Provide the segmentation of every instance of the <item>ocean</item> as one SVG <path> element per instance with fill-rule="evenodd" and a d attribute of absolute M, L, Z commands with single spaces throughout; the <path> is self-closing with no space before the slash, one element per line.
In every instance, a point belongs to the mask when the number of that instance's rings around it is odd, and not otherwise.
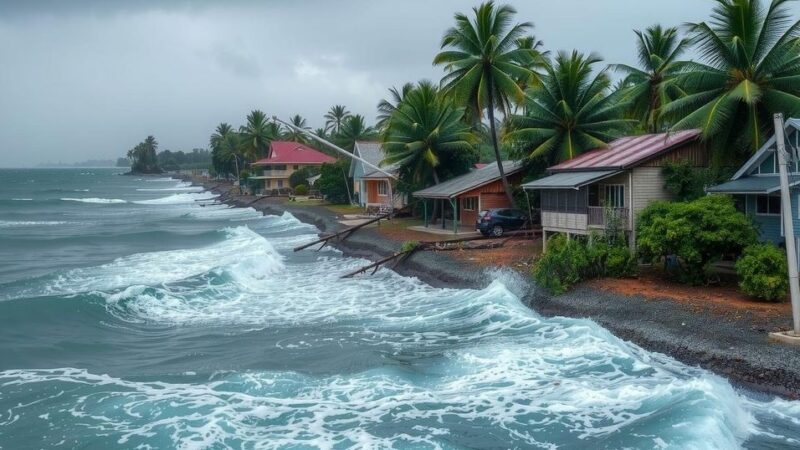
<path fill-rule="evenodd" d="M 342 280 L 339 276 L 366 263 L 330 249 L 293 253 L 291 248 L 314 238 L 319 230 L 289 215 L 265 216 L 252 209 L 231 208 L 215 202 L 213 194 L 170 177 L 122 176 L 119 169 L 0 170 L 0 449 L 77 448 L 85 449 L 358 448 L 644 448 L 796 448 L 800 446 L 800 404 L 736 389 L 723 378 L 622 341 L 590 320 L 542 317 L 521 303 L 522 284 L 512 275 L 497 271 L 494 282 L 482 290 L 436 288 L 384 269 L 371 276 Z"/>

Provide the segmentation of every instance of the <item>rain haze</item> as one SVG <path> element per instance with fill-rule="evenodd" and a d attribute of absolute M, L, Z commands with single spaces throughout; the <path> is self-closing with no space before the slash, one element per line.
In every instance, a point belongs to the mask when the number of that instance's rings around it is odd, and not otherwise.
<path fill-rule="evenodd" d="M 426 78 L 438 81 L 442 72 L 431 64 L 445 29 L 452 25 L 454 12 L 470 10 L 477 2 L 449 1 L 247 2 L 177 1 L 166 4 L 154 1 L 48 1 L 32 2 L 0 1 L 0 139 L 0 166 L 29 166 L 47 162 L 72 162 L 90 159 L 116 159 L 149 134 L 157 136 L 161 149 L 184 150 L 205 146 L 217 123 L 243 124 L 246 114 L 255 108 L 285 118 L 299 113 L 315 128 L 323 125 L 323 114 L 334 104 L 341 104 L 373 121 L 376 105 L 390 87 Z M 534 34 L 551 51 L 576 49 L 600 54 L 607 63 L 636 64 L 634 31 L 656 23 L 670 26 L 707 19 L 714 2 L 693 0 L 564 0 L 510 2 L 519 12 L 517 20 L 534 22 Z"/>

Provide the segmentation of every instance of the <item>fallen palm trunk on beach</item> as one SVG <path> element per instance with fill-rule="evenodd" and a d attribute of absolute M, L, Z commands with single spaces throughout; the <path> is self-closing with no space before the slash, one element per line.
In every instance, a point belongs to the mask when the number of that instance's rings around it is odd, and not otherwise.
<path fill-rule="evenodd" d="M 315 241 L 294 248 L 293 251 L 296 252 L 310 247 L 317 244 L 321 243 L 324 244 L 317 249 L 319 251 L 327 245 L 331 239 L 337 239 L 341 241 L 349 237 L 352 233 L 365 226 L 390 217 L 390 214 L 385 214 L 360 224 L 343 230 L 333 234 L 322 237 Z"/>
<path fill-rule="evenodd" d="M 498 248 L 502 247 L 513 238 L 520 236 L 536 235 L 535 230 L 522 230 L 524 231 L 511 232 L 506 234 L 506 238 L 497 243 L 498 238 L 490 236 L 489 237 L 481 236 L 439 241 L 432 241 L 412 243 L 406 243 L 401 251 L 342 276 L 341 278 L 351 278 L 359 274 L 365 273 L 371 269 L 373 275 L 382 266 L 392 261 L 395 261 L 394 267 L 400 264 L 419 251 L 446 251 L 469 250 L 481 250 Z M 474 245 L 467 245 L 475 241 L 494 241 L 489 243 Z"/>

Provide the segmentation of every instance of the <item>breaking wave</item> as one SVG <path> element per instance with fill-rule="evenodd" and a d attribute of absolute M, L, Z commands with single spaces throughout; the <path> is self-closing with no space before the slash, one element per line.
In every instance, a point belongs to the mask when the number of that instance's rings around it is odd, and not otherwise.
<path fill-rule="evenodd" d="M 120 204 L 127 203 L 125 200 L 121 199 L 94 198 L 61 198 L 62 201 L 68 201 L 85 203 L 96 204 Z"/>

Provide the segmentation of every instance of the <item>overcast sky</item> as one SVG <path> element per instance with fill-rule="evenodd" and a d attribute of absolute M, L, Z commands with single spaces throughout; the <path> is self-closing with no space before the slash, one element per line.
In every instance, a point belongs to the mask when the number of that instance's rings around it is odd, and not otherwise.
<path fill-rule="evenodd" d="M 342 104 L 374 121 L 375 106 L 390 87 L 425 78 L 438 80 L 442 73 L 431 65 L 442 35 L 456 11 L 468 11 L 476 2 L 448 0 L 256 1 L 54 0 L 0 0 L 0 166 L 25 166 L 47 161 L 73 162 L 93 158 L 117 158 L 149 134 L 155 135 L 163 149 L 182 150 L 207 146 L 208 137 L 219 122 L 241 125 L 247 113 L 254 108 L 285 118 L 297 113 L 307 118 L 311 127 L 323 126 L 323 115 L 332 104 Z M 509 2 L 519 10 L 518 20 L 534 22 L 534 32 L 548 50 L 573 49 L 598 52 L 608 63 L 636 64 L 634 30 L 654 24 L 675 25 L 707 19 L 713 2 L 700 0 L 530 0 Z"/>

